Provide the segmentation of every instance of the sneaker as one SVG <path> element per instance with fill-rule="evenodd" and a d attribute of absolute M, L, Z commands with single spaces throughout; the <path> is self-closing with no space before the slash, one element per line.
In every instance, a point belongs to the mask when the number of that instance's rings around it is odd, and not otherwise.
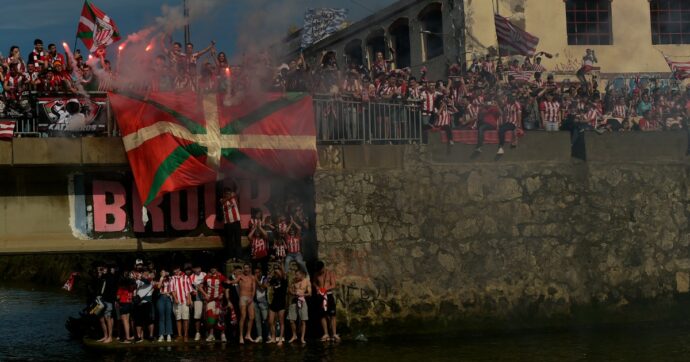
<path fill-rule="evenodd" d="M 449 140 L 449 143 L 451 146 L 454 145 L 454 141 L 453 140 Z"/>
<path fill-rule="evenodd" d="M 137 338 L 134 343 L 138 343 L 136 344 L 144 342 L 144 339 L 142 338 Z"/>
<path fill-rule="evenodd" d="M 171 335 L 168 335 L 166 339 L 166 342 L 172 342 L 172 340 Z"/>
<path fill-rule="evenodd" d="M 195 335 L 194 341 L 200 341 L 201 337 L 201 335 L 198 331 Z"/>
<path fill-rule="evenodd" d="M 158 342 L 164 342 L 165 338 L 162 334 L 160 337 L 159 335 Z"/>
<path fill-rule="evenodd" d="M 497 153 L 499 155 L 503 155 L 504 153 L 503 147 L 499 147 Z"/>
<path fill-rule="evenodd" d="M 226 343 L 227 341 L 226 335 L 224 334 L 225 333 L 221 334 L 221 342 Z"/>
<path fill-rule="evenodd" d="M 213 334 L 211 334 L 206 338 L 206 342 L 214 342 L 215 340 L 215 338 Z"/>
<path fill-rule="evenodd" d="M 474 151 L 474 152 L 479 153 L 481 153 L 482 152 L 481 147 L 476 147 Z"/>
<path fill-rule="evenodd" d="M 259 338 L 254 339 L 254 343 L 262 343 L 263 341 L 263 340 L 262 336 L 257 337 Z"/>

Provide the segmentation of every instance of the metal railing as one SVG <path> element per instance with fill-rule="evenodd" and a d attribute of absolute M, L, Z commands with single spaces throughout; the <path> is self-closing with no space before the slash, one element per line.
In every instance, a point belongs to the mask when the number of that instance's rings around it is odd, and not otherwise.
<path fill-rule="evenodd" d="M 352 99 L 329 96 L 314 96 L 314 108 L 317 132 L 317 142 L 321 144 L 351 144 L 374 143 L 386 144 L 391 143 L 397 144 L 404 143 L 421 143 L 423 135 L 423 126 L 421 109 L 419 104 L 414 102 L 395 101 L 381 102 L 364 102 Z"/>

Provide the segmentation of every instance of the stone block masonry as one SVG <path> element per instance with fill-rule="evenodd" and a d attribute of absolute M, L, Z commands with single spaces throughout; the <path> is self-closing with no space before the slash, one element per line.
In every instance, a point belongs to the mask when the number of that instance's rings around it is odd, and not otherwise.
<path fill-rule="evenodd" d="M 332 167 L 320 169 L 315 176 L 317 227 L 320 255 L 341 277 L 337 298 L 343 323 L 355 332 L 398 333 L 411 329 L 484 328 L 488 326 L 533 327 L 672 318 L 672 312 L 688 307 L 683 296 L 688 292 L 690 265 L 688 217 L 690 213 L 690 165 L 686 162 L 591 162 L 586 163 L 574 160 L 551 162 L 493 162 L 435 163 L 428 146 L 391 147 L 390 152 L 404 152 L 402 167 L 390 169 Z"/>

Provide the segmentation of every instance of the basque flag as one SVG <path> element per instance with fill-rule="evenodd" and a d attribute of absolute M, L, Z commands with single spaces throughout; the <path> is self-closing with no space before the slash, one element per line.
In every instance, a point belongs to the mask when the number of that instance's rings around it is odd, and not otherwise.
<path fill-rule="evenodd" d="M 317 162 L 315 125 L 312 96 L 300 93 L 274 94 L 258 97 L 249 97 L 239 105 L 225 106 L 218 94 L 151 93 L 146 96 L 128 93 L 110 93 L 109 97 L 114 114 L 122 134 L 124 145 L 140 196 L 145 205 L 164 194 L 217 181 L 229 176 L 257 175 L 298 179 L 313 176 Z"/>

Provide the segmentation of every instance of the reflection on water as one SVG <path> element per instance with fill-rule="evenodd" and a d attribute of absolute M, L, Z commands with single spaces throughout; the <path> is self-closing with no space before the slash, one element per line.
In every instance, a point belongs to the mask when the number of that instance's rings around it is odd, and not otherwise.
<path fill-rule="evenodd" d="M 580 361 L 584 360 L 607 361 L 690 361 L 690 332 L 684 328 L 646 327 L 639 326 L 613 331 L 593 331 L 589 330 L 552 333 L 454 338 L 450 337 L 378 341 L 366 343 L 345 342 L 339 345 L 325 345 L 315 342 L 304 347 L 300 346 L 250 345 L 242 347 L 232 345 L 225 347 L 200 344 L 182 348 L 163 347 L 109 351 L 87 350 L 77 341 L 70 340 L 64 324 L 66 318 L 77 313 L 81 306 L 81 300 L 71 295 L 54 290 L 0 287 L 0 361 L 13 360 L 66 360 L 133 361 L 137 360 L 198 361 L 365 361 L 424 361 Z"/>

